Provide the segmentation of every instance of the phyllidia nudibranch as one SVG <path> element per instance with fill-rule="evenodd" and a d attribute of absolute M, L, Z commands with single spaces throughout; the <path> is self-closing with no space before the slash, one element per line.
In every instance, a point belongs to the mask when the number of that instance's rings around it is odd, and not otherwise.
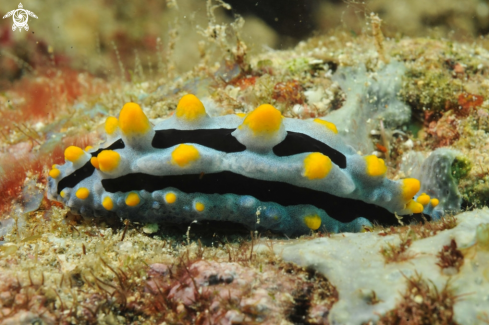
<path fill-rule="evenodd" d="M 225 221 L 240 224 L 250 229 L 267 230 L 291 236 L 305 234 L 317 229 L 331 232 L 360 231 L 374 222 L 393 225 L 398 221 L 394 215 L 409 215 L 429 212 L 438 204 L 438 200 L 419 192 L 420 180 L 410 178 L 394 181 L 385 177 L 387 169 L 383 160 L 373 155 L 361 156 L 342 141 L 334 124 L 322 119 L 301 120 L 286 118 L 271 105 L 265 104 L 248 113 L 209 117 L 201 101 L 193 95 L 185 95 L 181 99 L 173 116 L 153 126 L 137 103 L 125 103 L 118 118 L 108 117 L 105 124 L 107 140 L 98 146 L 83 149 L 72 146 L 65 149 L 65 165 L 54 165 L 49 173 L 48 194 L 50 198 L 62 202 L 75 212 L 86 217 L 106 217 L 112 215 L 143 223 L 167 223 L 188 224 L 194 220 Z"/>

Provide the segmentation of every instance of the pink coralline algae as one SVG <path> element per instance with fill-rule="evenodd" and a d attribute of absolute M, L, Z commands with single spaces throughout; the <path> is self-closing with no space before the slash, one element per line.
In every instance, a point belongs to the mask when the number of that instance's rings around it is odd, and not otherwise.
<path fill-rule="evenodd" d="M 164 264 L 152 264 L 148 272 L 147 293 L 155 296 L 155 307 L 161 312 L 165 309 L 172 309 L 180 314 L 185 315 L 185 319 L 198 324 L 231 324 L 247 322 L 258 322 L 264 324 L 276 324 L 293 312 L 295 301 L 294 296 L 298 296 L 303 289 L 309 285 L 302 281 L 298 281 L 298 277 L 290 270 L 278 269 L 266 264 L 260 271 L 254 268 L 245 266 L 232 262 L 219 262 L 200 260 L 182 268 L 175 274 Z"/>

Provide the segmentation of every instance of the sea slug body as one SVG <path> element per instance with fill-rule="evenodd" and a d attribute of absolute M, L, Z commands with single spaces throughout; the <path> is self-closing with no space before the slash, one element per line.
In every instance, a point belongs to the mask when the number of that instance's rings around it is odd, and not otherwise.
<path fill-rule="evenodd" d="M 383 160 L 372 155 L 361 156 L 342 141 L 334 124 L 322 119 L 300 120 L 283 117 L 272 105 L 264 104 L 247 114 L 209 117 L 201 101 L 193 95 L 185 95 L 180 101 L 173 116 L 153 126 L 139 105 L 132 103 L 125 104 L 118 118 L 108 117 L 105 126 L 108 140 L 97 148 L 68 147 L 65 152 L 65 165 L 54 165 L 49 173 L 48 190 L 49 197 L 64 203 L 76 213 L 89 217 L 102 217 L 113 215 L 144 223 L 156 223 L 161 222 L 187 224 L 195 220 L 227 221 L 240 224 L 251 229 L 268 230 L 289 235 L 307 234 L 312 230 L 324 230 L 332 232 L 359 231 L 373 222 L 395 223 L 394 213 L 404 215 L 423 212 L 439 201 L 424 194 L 416 195 L 420 188 L 418 179 L 390 180 L 384 176 L 387 169 Z"/>

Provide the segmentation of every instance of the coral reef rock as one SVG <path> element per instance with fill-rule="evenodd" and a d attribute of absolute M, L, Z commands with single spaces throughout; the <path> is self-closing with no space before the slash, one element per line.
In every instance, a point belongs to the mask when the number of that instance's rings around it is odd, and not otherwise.
<path fill-rule="evenodd" d="M 301 240 L 287 241 L 273 244 L 273 251 L 286 261 L 295 263 L 303 267 L 311 268 L 323 274 L 339 292 L 339 300 L 331 309 L 328 318 L 330 324 L 364 324 L 371 321 L 376 322 L 384 315 L 399 313 L 399 309 L 406 304 L 406 296 L 412 296 L 413 301 L 418 304 L 420 310 L 429 304 L 428 297 L 414 291 L 405 293 L 413 279 L 424 279 L 433 286 L 431 296 L 439 297 L 443 293 L 453 304 L 447 307 L 439 306 L 439 311 L 452 313 L 454 322 L 461 324 L 483 324 L 489 310 L 488 291 L 489 293 L 489 252 L 486 241 L 489 218 L 489 210 L 485 209 L 462 213 L 457 216 L 457 224 L 454 228 L 438 232 L 433 236 L 413 241 L 403 253 L 403 257 L 394 262 L 388 262 L 385 257 L 385 247 L 394 247 L 403 243 L 403 234 L 387 235 L 384 231 L 357 234 L 347 233 L 309 240 Z M 269 250 L 270 245 L 258 247 L 262 250 Z M 406 227 L 409 235 L 412 228 Z"/>

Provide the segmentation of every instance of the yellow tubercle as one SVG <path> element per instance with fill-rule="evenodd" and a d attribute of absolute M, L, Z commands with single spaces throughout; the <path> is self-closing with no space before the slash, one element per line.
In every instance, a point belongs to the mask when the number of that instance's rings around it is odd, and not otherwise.
<path fill-rule="evenodd" d="M 66 197 L 66 193 L 63 189 L 60 193 L 60 195 L 63 199 L 64 198 Z"/>
<path fill-rule="evenodd" d="M 330 130 L 336 134 L 338 133 L 338 131 L 336 125 L 332 123 L 325 120 L 316 118 L 315 120 L 314 118 L 314 122 L 318 123 L 325 126 L 326 128 Z"/>
<path fill-rule="evenodd" d="M 321 218 L 317 215 L 310 215 L 304 217 L 304 222 L 309 229 L 314 230 L 318 230 L 321 225 Z"/>
<path fill-rule="evenodd" d="M 430 201 L 430 196 L 424 193 L 420 194 L 416 200 L 416 201 L 424 206 L 428 205 Z"/>
<path fill-rule="evenodd" d="M 403 197 L 405 201 L 411 200 L 418 191 L 419 191 L 420 187 L 420 181 L 416 179 L 412 178 L 407 178 L 402 180 L 401 191 L 402 189 L 402 197 Z"/>
<path fill-rule="evenodd" d="M 182 119 L 189 121 L 194 121 L 206 116 L 205 108 L 203 104 L 196 96 L 191 94 L 187 94 L 182 97 L 179 102 L 176 109 L 176 117 Z"/>
<path fill-rule="evenodd" d="M 107 210 L 112 210 L 114 206 L 113 202 L 111 198 L 107 196 L 107 197 L 104 198 L 102 202 L 103 207 Z"/>
<path fill-rule="evenodd" d="M 84 150 L 87 151 L 88 151 L 92 149 L 93 149 L 93 147 L 89 145 L 90 146 L 86 146 Z"/>
<path fill-rule="evenodd" d="M 419 213 L 423 212 L 424 208 L 423 205 L 411 199 L 407 202 L 406 207 L 408 209 L 413 213 Z"/>
<path fill-rule="evenodd" d="M 236 113 L 237 116 L 241 118 L 244 118 L 246 115 L 246 113 Z"/>
<path fill-rule="evenodd" d="M 439 200 L 435 198 L 432 198 L 430 202 L 433 207 L 435 207 L 439 204 Z"/>
<path fill-rule="evenodd" d="M 370 156 L 365 156 L 364 158 L 366 162 L 366 173 L 370 176 L 381 176 L 385 174 L 387 170 L 387 168 L 383 159 L 381 159 L 374 155 L 368 155 Z"/>
<path fill-rule="evenodd" d="M 110 150 L 104 150 L 98 154 L 97 159 L 98 167 L 101 171 L 106 172 L 110 172 L 114 170 L 119 166 L 120 160 L 120 155 L 116 151 Z"/>
<path fill-rule="evenodd" d="M 173 204 L 176 200 L 177 197 L 176 196 L 174 193 L 170 192 L 165 195 L 165 199 L 166 203 L 171 204 Z"/>
<path fill-rule="evenodd" d="M 95 167 L 97 169 L 101 168 L 99 166 L 98 158 L 96 157 L 92 157 L 90 160 L 91 163 L 93 167 Z"/>
<path fill-rule="evenodd" d="M 131 207 L 136 206 L 140 203 L 140 199 L 138 194 L 133 192 L 128 194 L 125 200 L 126 205 L 131 206 Z"/>
<path fill-rule="evenodd" d="M 112 116 L 110 116 L 106 119 L 104 129 L 105 127 L 105 132 L 109 135 L 113 135 L 116 131 L 119 126 L 119 122 L 117 118 Z"/>
<path fill-rule="evenodd" d="M 76 146 L 70 146 L 65 149 L 64 154 L 65 160 L 72 162 L 76 162 L 79 159 L 84 155 L 84 151 L 80 148 Z"/>
<path fill-rule="evenodd" d="M 85 199 L 89 196 L 90 192 L 87 188 L 83 188 L 83 187 L 77 190 L 75 194 L 77 198 L 84 200 Z"/>
<path fill-rule="evenodd" d="M 125 104 L 122 109 L 119 118 L 119 126 L 122 132 L 126 135 L 132 135 L 143 134 L 150 131 L 151 127 L 150 123 L 147 117 L 139 105 L 135 103 L 130 102 Z"/>
<path fill-rule="evenodd" d="M 55 178 L 59 177 L 60 173 L 59 169 L 55 168 L 54 168 L 50 170 L 49 175 L 50 177 Z"/>
<path fill-rule="evenodd" d="M 272 134 L 279 131 L 283 118 L 281 112 L 271 105 L 265 104 L 260 106 L 248 114 L 239 128 L 246 126 L 256 134 L 261 134 L 259 135 L 268 134 Z"/>
<path fill-rule="evenodd" d="M 195 209 L 200 212 L 201 212 L 205 209 L 205 205 L 203 203 L 199 202 L 198 202 L 196 203 L 195 204 Z"/>
<path fill-rule="evenodd" d="M 199 151 L 193 146 L 191 145 L 184 144 L 180 144 L 179 146 L 174 149 L 171 155 L 172 155 L 172 162 L 180 166 L 181 167 L 183 167 L 194 161 L 199 159 L 200 155 Z"/>
<path fill-rule="evenodd" d="M 315 152 L 317 153 L 312 153 L 307 156 L 304 160 L 303 165 L 304 163 L 304 171 L 303 175 L 309 179 L 320 179 L 326 177 L 329 173 L 333 167 L 333 165 L 330 158 L 326 156 L 321 153 Z"/>

